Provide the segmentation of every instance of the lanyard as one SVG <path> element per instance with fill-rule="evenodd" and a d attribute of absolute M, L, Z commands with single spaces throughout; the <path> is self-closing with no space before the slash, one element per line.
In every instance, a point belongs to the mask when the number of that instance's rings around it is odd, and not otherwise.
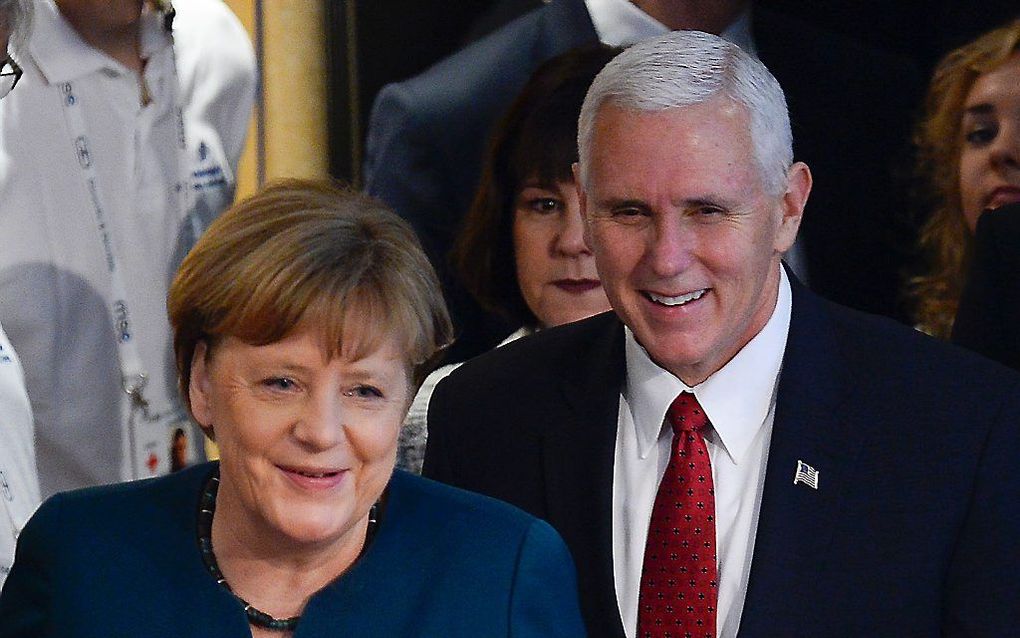
<path fill-rule="evenodd" d="M 122 265 L 115 248 L 114 229 L 108 214 L 109 209 L 103 194 L 96 167 L 96 158 L 90 148 L 89 132 L 85 122 L 81 95 L 76 92 L 74 83 L 68 82 L 58 86 L 63 111 L 88 196 L 111 285 L 111 296 L 108 302 L 118 348 L 123 389 L 130 405 L 128 431 L 132 478 L 141 477 L 139 457 L 143 451 L 138 440 L 137 421 L 155 424 L 177 414 L 175 410 L 153 411 L 144 393 L 149 377 L 138 348 L 134 327 L 134 321 Z M 190 170 L 187 161 L 187 150 L 176 58 L 172 35 L 168 29 L 170 39 L 171 63 L 170 94 L 176 126 L 175 146 L 178 174 L 175 185 L 178 219 L 190 219 L 196 239 L 202 230 L 197 215 L 192 214 Z M 152 448 L 151 442 L 145 448 Z"/>

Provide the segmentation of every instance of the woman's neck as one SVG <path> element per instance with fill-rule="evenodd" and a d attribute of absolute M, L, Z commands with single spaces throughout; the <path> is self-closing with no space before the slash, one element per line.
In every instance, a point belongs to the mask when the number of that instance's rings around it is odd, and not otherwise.
<path fill-rule="evenodd" d="M 211 534 L 215 557 L 223 576 L 234 592 L 258 609 L 277 618 L 283 618 L 300 615 L 309 598 L 338 577 L 357 559 L 364 545 L 367 531 L 367 518 L 358 522 L 342 542 L 324 544 L 300 543 L 280 535 L 271 528 L 257 523 L 258 515 L 245 510 L 228 485 L 221 482 L 217 499 Z"/>

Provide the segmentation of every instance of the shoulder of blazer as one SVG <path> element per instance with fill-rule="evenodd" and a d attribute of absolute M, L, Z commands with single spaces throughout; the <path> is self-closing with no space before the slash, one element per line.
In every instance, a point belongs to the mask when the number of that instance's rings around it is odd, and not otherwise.
<path fill-rule="evenodd" d="M 623 325 L 614 313 L 608 312 L 581 321 L 540 331 L 483 354 L 463 364 L 439 385 L 469 386 L 480 392 L 517 392 L 532 386 L 557 387 L 560 381 L 584 387 L 597 382 L 604 392 L 606 383 L 612 383 L 618 391 L 624 377 L 623 340 Z"/>
<path fill-rule="evenodd" d="M 932 406 L 998 405 L 1006 394 L 1016 391 L 1020 375 L 985 358 L 946 342 L 935 339 L 888 318 L 858 311 L 824 300 L 797 283 L 794 295 L 794 309 L 780 384 L 781 400 L 784 389 L 796 396 L 800 384 L 810 382 L 813 392 L 828 382 L 833 392 L 856 392 L 860 396 L 887 397 L 901 405 L 914 403 Z"/>
<path fill-rule="evenodd" d="M 427 118 L 445 122 L 462 111 L 493 110 L 507 105 L 539 64 L 554 56 L 586 43 L 597 41 L 597 36 L 582 0 L 557 0 L 527 13 L 492 33 L 443 59 L 416 76 L 384 87 L 381 93 L 402 95 L 407 108 L 413 109 L 419 118 Z"/>

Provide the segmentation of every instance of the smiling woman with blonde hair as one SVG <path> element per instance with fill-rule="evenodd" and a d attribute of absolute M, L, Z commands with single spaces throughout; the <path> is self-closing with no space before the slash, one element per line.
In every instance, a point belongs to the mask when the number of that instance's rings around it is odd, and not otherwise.
<path fill-rule="evenodd" d="M 583 636 L 571 559 L 559 537 L 548 525 L 505 504 L 394 470 L 398 433 L 414 391 L 435 354 L 450 340 L 451 327 L 436 278 L 409 226 L 373 199 L 316 182 L 282 182 L 233 207 L 212 225 L 185 260 L 170 290 L 168 303 L 182 393 L 196 421 L 219 445 L 221 462 L 189 468 L 170 477 L 58 495 L 44 505 L 26 527 L 11 576 L 0 600 L 0 635 L 39 638 L 105 635 L 188 636 Z"/>

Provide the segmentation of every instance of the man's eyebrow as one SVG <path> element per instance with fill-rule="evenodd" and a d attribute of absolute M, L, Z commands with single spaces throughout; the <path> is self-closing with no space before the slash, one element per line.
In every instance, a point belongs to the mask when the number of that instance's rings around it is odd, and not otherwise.
<path fill-rule="evenodd" d="M 631 198 L 609 198 L 597 200 L 598 206 L 602 208 L 648 208 L 648 204 L 642 200 Z"/>

